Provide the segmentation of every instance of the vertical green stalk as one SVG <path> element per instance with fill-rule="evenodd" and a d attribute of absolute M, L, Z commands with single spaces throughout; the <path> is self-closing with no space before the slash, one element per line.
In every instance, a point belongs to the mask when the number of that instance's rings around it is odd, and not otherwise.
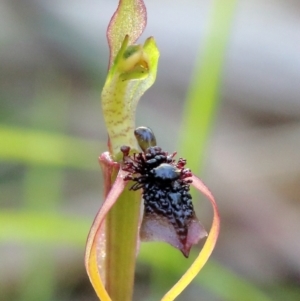
<path fill-rule="evenodd" d="M 219 90 L 226 49 L 229 37 L 237 0 L 214 0 L 210 20 L 204 45 L 203 54 L 199 56 L 194 73 L 193 79 L 190 86 L 185 104 L 184 111 L 182 118 L 182 123 L 179 144 L 179 152 L 185 157 L 189 158 L 188 163 L 194 173 L 202 169 L 206 144 L 215 117 L 218 104 L 219 94 Z"/>
<path fill-rule="evenodd" d="M 133 151 L 137 149 L 137 143 L 133 134 L 135 127 L 135 113 L 139 99 L 155 80 L 159 55 L 154 39 L 149 37 L 143 45 L 133 45 L 145 28 L 147 18 L 145 5 L 142 0 L 120 0 L 118 7 L 109 24 L 107 34 L 110 50 L 110 57 L 109 70 L 106 81 L 101 94 L 101 104 L 109 138 L 109 156 L 106 152 L 99 158 L 103 169 L 106 198 L 94 221 L 89 234 L 86 248 L 85 263 L 89 277 L 98 296 L 103 301 L 131 301 L 133 292 L 134 275 L 137 246 L 139 242 L 138 236 L 140 215 L 140 194 L 129 190 L 124 181 L 124 175 L 121 170 L 116 174 L 123 159 L 123 154 L 120 150 L 124 145 Z M 105 258 L 101 257 L 103 253 L 98 250 L 105 247 Z M 103 235 L 103 222 L 105 222 L 105 235 Z"/>
<path fill-rule="evenodd" d="M 102 100 L 102 107 L 107 128 L 109 135 L 109 147 L 111 157 L 117 162 L 122 161 L 123 155 L 120 149 L 124 145 L 129 147 L 134 152 L 138 147 L 134 134 L 135 122 L 135 112 L 138 101 L 142 95 L 153 83 L 155 79 L 159 54 L 157 47 L 153 38 L 147 39 L 143 45 L 128 45 L 129 37 L 126 36 L 115 60 L 114 64 L 110 70 L 101 96 Z M 122 193 L 105 218 L 106 236 L 105 285 L 108 294 L 113 301 L 130 301 L 132 297 L 134 279 L 134 275 L 138 238 L 141 198 L 140 193 L 129 191 L 128 185 Z M 107 182 L 115 183 L 117 174 L 112 174 L 110 179 L 106 179 Z M 110 189 L 105 192 L 108 193 Z"/>
<path fill-rule="evenodd" d="M 128 190 L 128 184 L 119 198 L 106 217 L 106 288 L 108 293 L 113 301 L 131 301 L 133 292 L 134 276 L 135 266 L 137 247 L 138 229 L 140 213 L 140 194 Z"/>

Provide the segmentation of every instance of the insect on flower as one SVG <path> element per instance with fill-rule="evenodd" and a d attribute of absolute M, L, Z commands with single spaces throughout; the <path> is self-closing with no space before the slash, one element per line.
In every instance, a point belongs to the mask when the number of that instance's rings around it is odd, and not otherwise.
<path fill-rule="evenodd" d="M 138 127 L 134 133 L 140 147 L 143 151 L 139 153 L 135 153 L 131 156 L 129 147 L 124 146 L 120 149 L 123 153 L 123 164 L 122 169 L 128 173 L 124 180 L 131 180 L 135 182 L 130 189 L 133 190 L 143 189 L 144 209 L 144 215 L 140 232 L 141 239 L 145 241 L 161 240 L 166 242 L 181 250 L 184 256 L 188 258 L 191 247 L 207 234 L 203 227 L 198 220 L 193 207 L 191 194 L 189 193 L 192 173 L 189 169 L 185 168 L 186 160 L 180 157 L 178 161 L 174 159 L 176 152 L 169 154 L 156 145 L 156 139 L 151 129 L 144 127 Z"/>

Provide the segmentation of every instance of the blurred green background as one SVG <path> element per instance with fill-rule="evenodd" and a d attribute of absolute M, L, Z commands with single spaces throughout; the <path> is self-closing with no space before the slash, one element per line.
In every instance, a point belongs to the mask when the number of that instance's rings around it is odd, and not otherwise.
<path fill-rule="evenodd" d="M 157 81 L 141 100 L 137 114 L 137 125 L 151 126 L 161 147 L 171 152 L 177 150 L 184 156 L 195 173 L 200 175 L 214 193 L 220 208 L 222 222 L 220 237 L 211 261 L 178 300 L 237 301 L 300 300 L 300 242 L 299 238 L 300 220 L 300 159 L 300 54 L 299 50 L 300 30 L 300 5 L 298 1 L 268 0 L 219 1 L 189 0 L 181 2 L 155 0 L 145 2 L 148 9 L 148 25 L 143 37 L 154 35 L 161 53 Z M 0 301 L 71 301 L 97 300 L 85 272 L 83 262 L 85 242 L 89 228 L 102 201 L 102 176 L 96 159 L 106 148 L 107 138 L 99 100 L 108 62 L 108 50 L 105 34 L 107 24 L 117 5 L 117 1 L 91 0 L 86 1 L 0 0 L 0 265 Z M 142 244 L 138 260 L 134 300 L 157 301 L 180 276 L 197 254 L 197 246 L 188 260 L 171 247 L 156 243 Z M 199 217 L 208 230 L 211 222 L 211 208 L 206 200 L 195 195 L 195 206 Z"/>

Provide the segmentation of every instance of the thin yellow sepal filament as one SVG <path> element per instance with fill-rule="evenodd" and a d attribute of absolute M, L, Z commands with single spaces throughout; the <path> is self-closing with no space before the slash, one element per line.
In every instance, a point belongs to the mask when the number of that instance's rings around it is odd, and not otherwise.
<path fill-rule="evenodd" d="M 111 208 L 122 192 L 126 184 L 123 176 L 121 171 L 120 171 L 113 186 L 108 195 L 105 201 L 99 211 L 95 219 L 89 234 L 86 247 L 85 260 L 85 264 L 88 275 L 92 284 L 97 295 L 101 301 L 112 301 L 107 292 L 105 288 L 99 272 L 98 261 L 97 257 L 98 255 L 97 244 L 99 240 L 101 233 L 101 228 L 103 227 L 104 219 L 108 212 Z"/>
<path fill-rule="evenodd" d="M 220 219 L 218 210 L 217 205 L 214 198 L 212 194 L 209 190 L 203 183 L 200 179 L 195 176 L 192 176 L 193 183 L 191 184 L 194 186 L 204 194 L 210 201 L 212 205 L 213 209 L 213 220 L 211 228 L 209 234 L 205 243 L 203 247 L 198 256 L 190 267 L 186 272 L 180 279 L 165 295 L 160 301 L 171 301 L 175 299 L 189 284 L 196 276 L 198 274 L 209 258 L 215 246 L 218 236 L 220 228 Z"/>

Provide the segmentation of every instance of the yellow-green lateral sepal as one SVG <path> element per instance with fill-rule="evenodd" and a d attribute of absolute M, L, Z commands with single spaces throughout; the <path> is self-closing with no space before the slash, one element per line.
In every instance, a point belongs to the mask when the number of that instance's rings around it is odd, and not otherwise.
<path fill-rule="evenodd" d="M 126 36 L 118 53 L 110 69 L 101 95 L 103 112 L 104 117 L 110 141 L 109 145 L 111 154 L 116 162 L 122 158 L 120 150 L 120 147 L 124 145 L 128 146 L 132 149 L 137 149 L 137 143 L 134 135 L 135 123 L 135 115 L 137 104 L 140 98 L 149 87 L 154 83 L 156 76 L 159 53 L 154 39 L 150 36 L 143 45 L 128 45 L 129 37 Z"/>

